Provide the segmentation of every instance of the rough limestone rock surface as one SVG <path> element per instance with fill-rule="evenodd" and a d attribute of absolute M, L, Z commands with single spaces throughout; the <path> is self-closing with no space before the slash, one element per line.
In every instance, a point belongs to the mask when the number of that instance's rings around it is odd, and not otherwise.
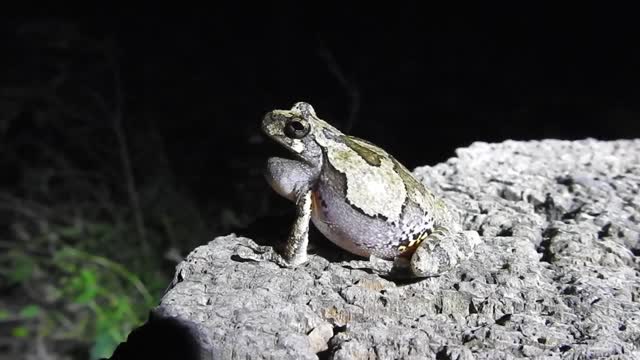
<path fill-rule="evenodd" d="M 479 232 L 483 242 L 475 248 L 474 256 L 446 274 L 417 281 L 398 281 L 350 264 L 363 259 L 345 256 L 336 248 L 311 254 L 309 263 L 291 270 L 255 256 L 273 251 L 271 246 L 259 245 L 253 240 L 233 234 L 220 237 L 196 249 L 177 268 L 174 281 L 153 313 L 154 318 L 174 321 L 195 348 L 192 358 L 215 359 L 503 359 L 526 358 L 563 359 L 640 359 L 640 140 L 599 141 L 588 139 L 579 141 L 507 141 L 499 144 L 479 143 L 456 150 L 456 156 L 443 163 L 414 169 L 419 179 L 458 209 L 465 228 Z M 143 334 L 158 334 L 147 330 L 132 335 L 119 351 L 124 355 L 125 345 L 132 349 Z M 311 239 L 314 244 L 327 240 L 321 237 Z M 175 341 L 165 336 L 163 342 Z"/>

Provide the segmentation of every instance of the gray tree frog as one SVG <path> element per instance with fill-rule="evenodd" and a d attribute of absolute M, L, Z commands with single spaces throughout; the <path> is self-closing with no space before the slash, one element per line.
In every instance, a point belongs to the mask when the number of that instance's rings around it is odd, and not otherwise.
<path fill-rule="evenodd" d="M 412 277 L 422 277 L 438 275 L 450 269 L 473 253 L 473 247 L 481 241 L 475 231 L 462 231 L 455 214 L 437 197 L 412 175 L 410 171 L 384 150 L 369 142 L 343 133 L 318 117 L 310 103 L 298 102 L 289 110 L 274 110 L 266 114 L 262 121 L 262 130 L 270 138 L 286 148 L 294 155 L 294 159 L 274 157 L 268 159 L 265 174 L 267 181 L 277 193 L 295 203 L 298 214 L 291 228 L 282 259 L 287 266 L 297 266 L 307 261 L 309 223 L 312 222 L 325 237 L 348 252 L 371 259 L 393 260 L 393 268 Z"/>

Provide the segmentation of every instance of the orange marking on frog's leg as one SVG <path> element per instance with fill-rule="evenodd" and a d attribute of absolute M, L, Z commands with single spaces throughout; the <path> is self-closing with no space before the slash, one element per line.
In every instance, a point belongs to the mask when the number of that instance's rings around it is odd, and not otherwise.
<path fill-rule="evenodd" d="M 312 203 L 312 211 L 319 211 L 321 206 L 321 199 L 319 194 L 318 191 L 312 191 L 312 199 L 311 197 Z"/>
<path fill-rule="evenodd" d="M 401 245 L 396 249 L 401 253 L 397 256 L 408 258 L 410 258 L 413 253 L 424 240 L 427 239 L 431 232 L 429 230 L 425 230 L 419 235 L 414 239 L 411 240 L 406 244 Z"/>

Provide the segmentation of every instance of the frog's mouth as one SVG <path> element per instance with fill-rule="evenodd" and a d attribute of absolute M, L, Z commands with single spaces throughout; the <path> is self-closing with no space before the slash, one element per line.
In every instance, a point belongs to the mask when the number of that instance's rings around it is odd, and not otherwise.
<path fill-rule="evenodd" d="M 263 133 L 263 137 L 266 143 L 265 149 L 265 153 L 268 154 L 267 158 L 275 157 L 282 158 L 290 159 L 291 160 L 304 161 L 304 159 L 300 153 L 294 151 L 289 148 L 290 144 L 288 144 L 279 139 L 273 139 L 269 137 Z"/>

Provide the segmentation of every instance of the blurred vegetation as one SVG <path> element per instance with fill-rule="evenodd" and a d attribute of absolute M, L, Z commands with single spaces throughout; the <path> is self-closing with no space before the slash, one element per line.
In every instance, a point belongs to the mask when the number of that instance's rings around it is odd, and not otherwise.
<path fill-rule="evenodd" d="M 149 310 L 157 304 L 177 262 L 195 247 L 211 239 L 209 234 L 220 233 L 242 221 L 229 209 L 220 210 L 213 224 L 205 224 L 202 211 L 187 191 L 176 184 L 163 145 L 163 138 L 150 122 L 136 121 L 136 112 L 126 109 L 132 99 L 125 93 L 117 44 L 111 39 L 90 36 L 67 24 L 40 22 L 17 26 L 7 52 L 16 56 L 4 58 L 0 94 L 0 291 L 7 296 L 0 298 L 0 352 L 42 358 L 108 358 L 117 344 L 125 339 L 131 330 L 145 321 Z"/>

